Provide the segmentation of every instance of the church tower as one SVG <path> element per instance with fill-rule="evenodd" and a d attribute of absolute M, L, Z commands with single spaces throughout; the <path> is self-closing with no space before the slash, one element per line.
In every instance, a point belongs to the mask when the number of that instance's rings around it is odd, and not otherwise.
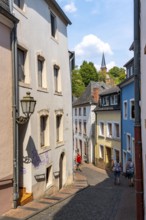
<path fill-rule="evenodd" d="M 105 59 L 104 52 L 102 56 L 101 67 L 101 71 L 106 73 L 107 71 L 107 69 Z"/>

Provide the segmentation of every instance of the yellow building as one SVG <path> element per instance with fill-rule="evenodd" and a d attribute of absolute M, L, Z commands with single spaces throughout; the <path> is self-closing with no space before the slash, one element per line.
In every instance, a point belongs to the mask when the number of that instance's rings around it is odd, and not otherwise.
<path fill-rule="evenodd" d="M 117 86 L 106 90 L 100 94 L 100 100 L 99 104 L 96 108 L 95 110 L 96 118 L 96 132 L 95 136 L 96 140 L 95 151 L 95 164 L 96 166 L 104 169 L 106 168 L 110 168 L 112 160 L 117 160 L 121 161 L 121 121 L 120 100 L 120 90 Z"/>

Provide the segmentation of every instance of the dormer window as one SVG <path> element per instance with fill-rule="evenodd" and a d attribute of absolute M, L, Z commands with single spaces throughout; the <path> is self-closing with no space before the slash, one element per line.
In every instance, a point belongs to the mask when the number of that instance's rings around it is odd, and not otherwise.
<path fill-rule="evenodd" d="M 117 105 L 118 103 L 118 95 L 111 95 L 110 98 L 110 104 L 113 105 Z"/>
<path fill-rule="evenodd" d="M 104 106 L 108 106 L 109 104 L 109 98 L 110 97 L 106 96 L 102 98 L 102 105 Z"/>

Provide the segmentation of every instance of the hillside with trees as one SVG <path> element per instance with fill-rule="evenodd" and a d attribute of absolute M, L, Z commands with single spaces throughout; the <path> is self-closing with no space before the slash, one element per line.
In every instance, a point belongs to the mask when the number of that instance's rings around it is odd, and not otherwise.
<path fill-rule="evenodd" d="M 92 62 L 83 61 L 82 65 L 78 69 L 77 67 L 73 70 L 72 75 L 72 95 L 76 97 L 80 97 L 89 83 L 91 81 L 95 81 L 102 82 L 100 81 L 106 82 L 106 78 L 107 76 L 111 78 L 115 85 L 119 84 L 121 82 L 126 78 L 125 69 L 123 68 L 116 67 L 116 66 L 112 68 L 107 72 L 98 71 Z"/>

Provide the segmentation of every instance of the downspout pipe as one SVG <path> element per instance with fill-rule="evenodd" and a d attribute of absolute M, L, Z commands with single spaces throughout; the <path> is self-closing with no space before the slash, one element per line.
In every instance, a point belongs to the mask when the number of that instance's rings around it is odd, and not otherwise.
<path fill-rule="evenodd" d="M 142 148 L 141 129 L 141 112 L 140 105 L 141 95 L 140 91 L 141 79 L 140 57 L 140 0 L 134 0 L 134 79 L 135 87 L 134 85 L 135 95 L 135 123 L 134 127 L 135 135 L 135 182 L 136 198 L 137 218 L 137 220 L 144 220 L 144 208 L 143 189 L 143 175 L 142 156 Z"/>
<path fill-rule="evenodd" d="M 12 32 L 12 61 L 13 65 L 12 78 L 12 91 L 13 97 L 12 97 L 13 119 L 13 208 L 17 208 L 18 204 L 19 194 L 19 157 L 18 138 L 18 123 L 17 125 L 16 120 L 18 113 L 18 88 L 17 69 L 17 24 L 14 24 L 14 26 Z"/>

